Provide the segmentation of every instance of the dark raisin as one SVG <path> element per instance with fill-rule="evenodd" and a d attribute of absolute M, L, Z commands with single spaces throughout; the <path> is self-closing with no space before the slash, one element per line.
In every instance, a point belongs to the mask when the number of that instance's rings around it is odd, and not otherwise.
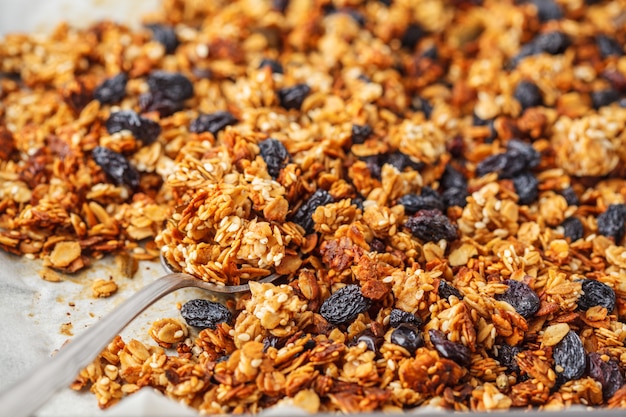
<path fill-rule="evenodd" d="M 146 27 L 152 31 L 152 35 L 153 39 L 161 44 L 165 49 L 165 54 L 173 54 L 178 46 L 179 42 L 175 31 L 172 27 L 162 24 L 155 23 L 146 25 Z"/>
<path fill-rule="evenodd" d="M 604 361 L 601 354 L 596 352 L 593 352 L 588 355 L 588 375 L 602 385 L 603 397 L 606 399 L 611 398 L 617 390 L 621 388 L 625 383 L 624 378 L 620 369 L 618 361 L 611 359 Z"/>
<path fill-rule="evenodd" d="M 373 132 L 372 128 L 368 124 L 363 125 L 353 124 L 351 132 L 352 133 L 351 138 L 353 144 L 361 144 L 365 142 L 365 141 Z"/>
<path fill-rule="evenodd" d="M 418 317 L 411 313 L 401 310 L 402 309 L 393 308 L 390 313 L 389 318 L 389 324 L 391 328 L 396 328 L 405 323 L 418 327 L 422 325 L 422 320 Z"/>
<path fill-rule="evenodd" d="M 424 344 L 422 334 L 416 326 L 406 323 L 402 323 L 392 331 L 390 338 L 390 342 L 404 348 L 412 355 L 414 354 L 416 350 Z"/>
<path fill-rule="evenodd" d="M 277 11 L 284 14 L 289 4 L 289 0 L 272 0 L 272 8 Z"/>
<path fill-rule="evenodd" d="M 566 34 L 556 31 L 555 31 L 537 35 L 532 42 L 535 53 L 547 53 L 553 55 L 562 54 L 571 45 L 571 39 Z"/>
<path fill-rule="evenodd" d="M 413 50 L 419 41 L 425 34 L 425 32 L 421 26 L 415 23 L 410 23 L 403 34 L 401 39 L 401 43 L 402 47 Z"/>
<path fill-rule="evenodd" d="M 285 339 L 283 338 L 278 337 L 271 334 L 268 334 L 263 340 L 263 351 L 266 352 L 271 347 L 278 349 L 279 349 L 283 347 L 285 343 Z"/>
<path fill-rule="evenodd" d="M 259 143 L 260 154 L 266 164 L 268 172 L 272 178 L 276 179 L 279 175 L 281 170 L 291 160 L 291 156 L 281 141 L 271 138 L 269 138 Z"/>
<path fill-rule="evenodd" d="M 515 373 L 519 373 L 520 369 L 517 360 L 517 355 L 523 350 L 517 346 L 512 346 L 505 344 L 497 347 L 497 353 L 496 358 L 500 364 L 502 366 L 506 367 L 509 372 Z"/>
<path fill-rule="evenodd" d="M 364 210 L 364 208 L 363 204 L 364 200 L 362 197 L 359 196 L 351 199 L 351 204 L 356 206 L 357 208 L 358 209 L 362 211 Z"/>
<path fill-rule="evenodd" d="M 165 96 L 162 92 L 157 91 L 155 92 L 148 92 L 144 93 L 139 96 L 139 104 L 141 112 L 144 113 L 155 111 L 159 113 L 160 117 L 167 117 L 183 109 L 184 107 L 183 102 L 171 100 Z"/>
<path fill-rule="evenodd" d="M 510 139 L 507 143 L 507 147 L 506 152 L 510 160 L 519 159 L 523 161 L 523 169 L 532 169 L 538 166 L 541 161 L 541 154 L 530 144 L 518 139 Z M 511 175 L 515 172 L 508 171 Z"/>
<path fill-rule="evenodd" d="M 141 140 L 143 144 L 150 144 L 154 142 L 161 132 L 161 128 L 158 122 L 142 117 L 132 110 L 122 110 L 111 114 L 105 123 L 107 131 L 111 134 L 125 130 L 129 130 L 135 138 Z"/>
<path fill-rule="evenodd" d="M 426 99 L 421 97 L 415 96 L 411 102 L 412 108 L 417 111 L 421 111 L 424 115 L 424 117 L 428 120 L 431 118 L 433 107 Z"/>
<path fill-rule="evenodd" d="M 536 7 L 537 11 L 537 15 L 538 19 L 542 22 L 546 22 L 552 20 L 559 20 L 563 18 L 563 12 L 561 8 L 557 3 L 552 0 L 532 0 L 531 3 Z"/>
<path fill-rule="evenodd" d="M 572 187 L 570 186 L 560 191 L 559 194 L 564 197 L 568 205 L 573 206 L 578 206 L 580 203 L 579 199 L 576 193 Z"/>
<path fill-rule="evenodd" d="M 184 303 L 181 309 L 181 314 L 187 323 L 188 325 L 202 329 L 207 328 L 215 329 L 218 324 L 223 323 L 231 323 L 233 318 L 231 312 L 222 304 L 203 299 L 194 299 Z"/>
<path fill-rule="evenodd" d="M 507 142 L 507 148 L 505 152 L 489 156 L 477 164 L 476 171 L 476 176 L 482 176 L 488 173 L 495 172 L 499 174 L 499 178 L 512 178 L 524 171 L 534 168 L 540 163 L 541 155 L 529 144 L 517 139 L 512 139 Z"/>
<path fill-rule="evenodd" d="M 450 165 L 446 165 L 440 181 L 441 186 L 445 189 L 451 188 L 460 189 L 467 187 L 467 180 L 462 172 Z"/>
<path fill-rule="evenodd" d="M 360 286 L 355 284 L 350 284 L 338 290 L 323 302 L 319 311 L 320 315 L 330 323 L 335 325 L 348 324 L 354 320 L 358 315 L 368 310 L 371 305 L 371 300 L 363 296 Z"/>
<path fill-rule="evenodd" d="M 370 243 L 370 250 L 376 252 L 380 253 L 384 253 L 386 249 L 386 247 L 385 243 L 381 240 L 377 238 L 374 238 Z"/>
<path fill-rule="evenodd" d="M 214 361 L 217 363 L 225 362 L 229 360 L 230 359 L 230 355 L 223 355 L 219 357 Z"/>
<path fill-rule="evenodd" d="M 229 112 L 227 111 L 217 111 L 210 114 L 201 114 L 195 119 L 190 122 L 189 131 L 195 133 L 210 132 L 215 136 L 227 126 L 235 124 L 239 121 Z"/>
<path fill-rule="evenodd" d="M 165 98 L 175 101 L 183 101 L 193 97 L 193 85 L 187 77 L 180 73 L 157 70 L 150 73 L 147 80 L 150 91 L 154 93 L 158 92 L 162 93 Z"/>
<path fill-rule="evenodd" d="M 126 93 L 126 88 L 128 77 L 125 73 L 118 73 L 118 74 L 103 81 L 94 91 L 94 98 L 103 104 L 109 104 L 116 103 L 122 100 Z"/>
<path fill-rule="evenodd" d="M 442 239 L 449 241 L 455 241 L 458 237 L 458 231 L 456 225 L 453 224 L 448 217 L 438 210 L 421 210 L 411 217 L 405 222 L 405 226 L 410 230 L 412 234 L 421 240 L 427 242 L 436 242 Z"/>
<path fill-rule="evenodd" d="M 470 349 L 462 344 L 450 341 L 441 330 L 429 329 L 429 335 L 430 341 L 438 352 L 445 358 L 452 360 L 460 365 L 467 367 L 471 364 L 471 353 Z"/>
<path fill-rule="evenodd" d="M 540 304 L 540 300 L 537 294 L 526 284 L 520 281 L 512 280 L 506 280 L 502 282 L 508 286 L 507 290 L 504 293 L 495 295 L 494 298 L 499 301 L 503 301 L 511 305 L 519 315 L 527 319 L 531 317 L 539 310 Z"/>
<path fill-rule="evenodd" d="M 406 168 L 411 168 L 415 170 L 422 169 L 423 163 L 414 161 L 411 157 L 405 154 L 400 151 L 395 151 L 388 154 L 383 155 L 382 160 L 382 164 L 386 163 L 392 165 L 397 169 L 402 172 Z"/>
<path fill-rule="evenodd" d="M 618 101 L 620 98 L 619 92 L 613 89 L 603 89 L 605 90 L 594 91 L 590 93 L 592 104 L 592 106 L 596 109 L 606 106 Z"/>
<path fill-rule="evenodd" d="M 514 97 L 520 104 L 523 111 L 528 108 L 542 105 L 543 101 L 541 90 L 533 83 L 529 81 L 520 81 L 517 85 L 514 92 Z"/>
<path fill-rule="evenodd" d="M 585 311 L 592 307 L 599 306 L 606 308 L 609 314 L 614 310 L 616 302 L 616 295 L 614 290 L 609 286 L 599 281 L 588 279 L 584 279 L 582 282 L 582 290 L 583 294 L 581 294 L 578 300 L 578 306 L 581 310 Z"/>
<path fill-rule="evenodd" d="M 443 203 L 446 208 L 456 206 L 465 207 L 467 203 L 466 199 L 469 195 L 467 188 L 449 188 L 444 190 L 441 196 Z"/>
<path fill-rule="evenodd" d="M 529 172 L 525 172 L 516 176 L 513 180 L 514 187 L 517 194 L 519 198 L 518 200 L 518 204 L 523 205 L 528 205 L 532 203 L 537 199 L 538 195 L 538 187 L 539 183 L 535 176 Z"/>
<path fill-rule="evenodd" d="M 556 374 L 558 383 L 562 383 L 571 380 L 579 379 L 584 374 L 586 366 L 586 354 L 582 342 L 577 334 L 570 330 L 565 337 L 553 347 L 553 356 Z"/>
<path fill-rule="evenodd" d="M 582 222 L 576 217 L 572 216 L 567 218 L 561 223 L 561 227 L 563 227 L 563 231 L 564 237 L 569 238 L 570 242 L 574 242 L 584 237 L 584 230 Z"/>
<path fill-rule="evenodd" d="M 622 204 L 610 204 L 606 211 L 600 214 L 597 218 L 597 223 L 598 231 L 601 235 L 613 238 L 616 244 L 620 243 L 624 235 L 624 226 L 626 219 L 626 205 Z"/>
<path fill-rule="evenodd" d="M 310 92 L 311 88 L 306 84 L 298 84 L 291 87 L 286 87 L 278 90 L 278 96 L 280 104 L 282 107 L 288 110 L 293 109 L 299 110 L 301 107 L 303 102 Z"/>
<path fill-rule="evenodd" d="M 334 201 L 332 196 L 327 191 L 319 188 L 304 204 L 302 204 L 293 216 L 291 220 L 295 223 L 303 227 L 307 233 L 312 233 L 314 229 L 314 223 L 312 216 L 315 211 L 319 206 L 323 206 Z"/>
<path fill-rule="evenodd" d="M 623 46 L 616 40 L 606 35 L 601 35 L 596 36 L 596 44 L 600 53 L 600 56 L 604 59 L 610 56 L 620 56 L 624 55 Z"/>
<path fill-rule="evenodd" d="M 125 185 L 134 190 L 139 187 L 140 176 L 137 170 L 130 163 L 125 156 L 110 149 L 105 147 L 97 146 L 92 151 L 92 156 L 94 160 L 113 181 L 119 185 Z"/>
<path fill-rule="evenodd" d="M 381 178 L 382 163 L 381 162 L 381 155 L 372 155 L 361 158 L 366 164 L 372 178 L 379 179 Z"/>
<path fill-rule="evenodd" d="M 444 280 L 440 279 L 438 287 L 438 293 L 439 297 L 445 299 L 449 299 L 450 296 L 454 296 L 461 300 L 463 296 L 459 290 Z"/>
<path fill-rule="evenodd" d="M 398 200 L 398 204 L 404 205 L 405 214 L 413 215 L 418 211 L 424 209 L 436 209 L 440 211 L 444 211 L 444 205 L 439 195 L 429 187 L 423 187 L 421 195 L 411 193 L 403 196 Z"/>
<path fill-rule="evenodd" d="M 354 345 L 357 345 L 362 342 L 366 344 L 368 350 L 370 350 L 374 352 L 378 352 L 379 348 L 383 344 L 384 340 L 382 337 L 376 337 L 371 330 L 367 329 L 357 336 L 354 340 Z"/>
<path fill-rule="evenodd" d="M 263 58 L 260 64 L 259 65 L 259 69 L 266 67 L 269 67 L 272 73 L 274 73 L 283 74 L 284 72 L 283 66 L 277 61 L 269 58 Z"/>

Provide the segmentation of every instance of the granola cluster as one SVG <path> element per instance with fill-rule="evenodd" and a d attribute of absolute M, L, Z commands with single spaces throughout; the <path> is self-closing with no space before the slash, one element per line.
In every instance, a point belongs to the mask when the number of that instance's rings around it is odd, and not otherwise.
<path fill-rule="evenodd" d="M 61 25 L 50 35 L 7 34 L 0 47 L 0 248 L 44 262 L 43 280 L 56 281 L 107 254 L 117 255 L 122 276 L 132 276 L 138 262 L 163 256 L 170 265 L 204 280 L 225 285 L 249 283 L 251 292 L 230 305 L 233 319 L 196 329 L 178 317 L 162 318 L 148 331 L 156 346 L 117 337 L 71 386 L 92 391 L 103 409 L 147 385 L 206 414 L 254 413 L 285 403 L 313 412 L 400 411 L 427 405 L 461 412 L 526 408 L 558 410 L 574 405 L 615 408 L 626 407 L 626 170 L 626 74 L 624 1 L 301 0 L 217 1 L 165 0 L 139 30 L 104 20 L 82 30 Z M 115 280 L 93 282 L 94 297 L 115 296 Z M 283 280 L 272 284 L 256 281 L 276 272 Z"/>

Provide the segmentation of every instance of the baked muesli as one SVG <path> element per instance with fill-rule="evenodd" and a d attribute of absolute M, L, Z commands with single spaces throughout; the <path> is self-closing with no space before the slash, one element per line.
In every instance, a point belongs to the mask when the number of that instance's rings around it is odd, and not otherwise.
<path fill-rule="evenodd" d="M 221 1 L 168 0 L 137 29 L 104 20 L 81 30 L 62 23 L 51 35 L 8 34 L 0 44 L 0 246 L 6 251 L 43 260 L 48 282 L 81 269 L 108 253 L 119 257 L 120 280 L 136 271 L 137 263 L 163 256 L 170 265 L 204 280 L 225 285 L 249 283 L 251 292 L 227 308 L 204 299 L 181 305 L 181 316 L 159 319 L 148 331 L 155 345 L 117 337 L 97 359 L 79 374 L 72 388 L 92 390 L 103 409 L 147 385 L 206 414 L 256 412 L 280 404 L 292 404 L 313 412 L 399 411 L 427 405 L 454 410 L 563 409 L 573 405 L 615 408 L 626 406 L 626 249 L 624 238 L 626 215 L 626 75 L 624 2 L 568 0 L 495 1 L 325 0 Z M 116 281 L 95 281 L 94 296 L 115 296 Z M 283 274 L 283 283 L 256 282 L 271 273 Z"/>

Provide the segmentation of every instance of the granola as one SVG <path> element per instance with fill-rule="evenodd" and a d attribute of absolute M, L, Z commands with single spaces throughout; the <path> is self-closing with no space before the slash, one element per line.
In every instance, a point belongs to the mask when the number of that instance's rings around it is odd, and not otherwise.
<path fill-rule="evenodd" d="M 50 35 L 11 34 L 0 45 L 0 247 L 7 252 L 43 260 L 42 285 L 50 285 L 108 255 L 116 256 L 121 276 L 93 281 L 93 296 L 113 298 L 118 284 L 134 275 L 138 263 L 162 257 L 174 268 L 220 285 L 250 284 L 250 293 L 230 305 L 234 320 L 203 329 L 188 326 L 175 316 L 155 321 L 148 333 L 156 345 L 117 338 L 75 379 L 73 389 L 90 389 L 103 409 L 148 386 L 205 414 L 255 413 L 285 403 L 313 412 L 400 411 L 428 405 L 456 411 L 489 411 L 531 407 L 547 411 L 576 406 L 625 408 L 626 332 L 626 170 L 626 64 L 623 1 L 364 1 L 358 0 L 220 1 L 164 0 L 161 9 L 143 19 L 147 26 L 136 29 L 105 20 L 80 30 L 61 23 Z M 256 282 L 274 272 L 284 276 L 277 284 Z M 591 354 L 601 357 L 596 369 L 586 365 Z"/>

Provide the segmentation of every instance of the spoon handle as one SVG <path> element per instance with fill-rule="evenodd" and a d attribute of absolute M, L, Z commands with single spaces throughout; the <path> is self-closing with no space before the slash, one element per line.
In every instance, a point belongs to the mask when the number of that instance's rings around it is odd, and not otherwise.
<path fill-rule="evenodd" d="M 8 417 L 32 416 L 55 392 L 67 386 L 76 378 L 80 371 L 94 360 L 97 356 L 124 327 L 154 302 L 177 289 L 194 286 L 197 279 L 185 274 L 173 273 L 164 276 L 144 287 L 118 307 L 74 338 L 60 349 L 54 356 L 37 366 L 24 377 L 12 386 L 0 394 L 0 415 Z"/>

